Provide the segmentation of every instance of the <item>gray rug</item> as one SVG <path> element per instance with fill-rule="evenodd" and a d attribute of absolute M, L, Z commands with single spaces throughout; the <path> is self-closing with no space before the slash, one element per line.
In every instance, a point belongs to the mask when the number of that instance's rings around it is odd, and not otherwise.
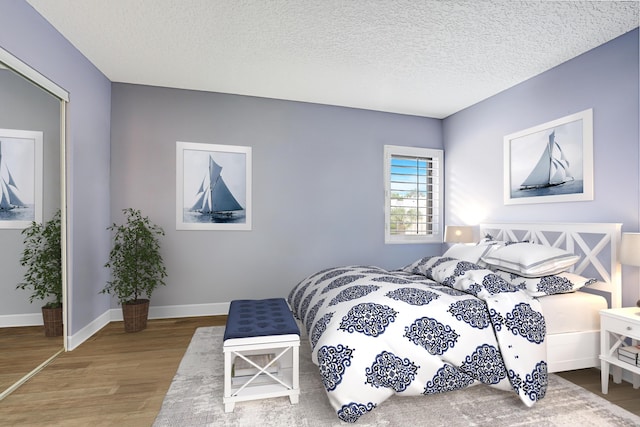
<path fill-rule="evenodd" d="M 177 426 L 274 426 L 345 426 L 350 425 L 339 420 L 327 400 L 317 368 L 311 362 L 308 342 L 302 339 L 300 350 L 300 382 L 301 392 L 299 404 L 293 406 L 286 397 L 236 403 L 234 413 L 225 413 L 222 401 L 223 391 L 223 327 L 207 327 L 197 329 L 174 378 L 155 422 L 154 427 Z M 480 385 L 463 390 L 437 395 L 414 397 L 392 397 L 353 425 L 358 427 L 371 426 L 541 426 L 640 426 L 640 418 L 617 406 L 555 375 L 550 375 L 549 386 L 546 397 L 531 408 L 526 408 L 514 393 L 504 392 Z"/>

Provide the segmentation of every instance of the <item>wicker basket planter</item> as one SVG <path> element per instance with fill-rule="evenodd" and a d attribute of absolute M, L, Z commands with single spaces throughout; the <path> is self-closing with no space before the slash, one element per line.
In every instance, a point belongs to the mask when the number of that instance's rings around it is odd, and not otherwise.
<path fill-rule="evenodd" d="M 42 311 L 44 325 L 45 337 L 57 337 L 63 335 L 63 328 L 62 307 L 50 308 L 43 306 Z"/>
<path fill-rule="evenodd" d="M 149 304 L 149 299 L 138 299 L 138 300 L 122 304 L 122 308 L 125 332 L 138 332 L 146 329 L 148 316 Z"/>

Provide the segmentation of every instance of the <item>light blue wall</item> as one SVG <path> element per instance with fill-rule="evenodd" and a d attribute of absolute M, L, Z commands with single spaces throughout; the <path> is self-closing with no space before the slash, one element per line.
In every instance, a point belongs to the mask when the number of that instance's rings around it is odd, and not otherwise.
<path fill-rule="evenodd" d="M 157 289 L 151 303 L 158 306 L 206 303 L 226 303 L 233 299 L 285 296 L 298 281 L 322 268 L 348 264 L 374 264 L 390 268 L 399 268 L 422 256 L 439 254 L 440 245 L 384 245 L 383 145 L 390 144 L 442 148 L 441 120 L 353 109 L 249 97 L 113 83 L 112 99 L 111 190 L 113 219 L 120 220 L 123 207 L 139 208 L 166 231 L 162 249 L 168 270 L 167 287 Z M 176 171 L 176 141 L 246 146 L 253 149 L 253 231 L 177 231 L 175 225 Z"/>
<path fill-rule="evenodd" d="M 610 222 L 623 223 L 623 231 L 638 231 L 640 219 L 639 134 L 639 58 L 638 29 L 622 36 L 531 79 L 447 118 L 443 122 L 445 153 L 445 166 L 446 222 L 450 224 L 474 224 L 493 221 Z M 503 205 L 503 136 L 590 108 L 593 108 L 594 173 L 595 187 L 593 201 L 517 205 Z M 638 268 L 623 267 L 623 304 L 633 305 L 639 296 Z"/>
<path fill-rule="evenodd" d="M 70 333 L 75 333 L 109 308 L 110 298 L 97 294 L 109 276 L 103 266 L 110 248 L 109 235 L 105 230 L 110 221 L 109 176 L 110 110 L 111 82 L 101 73 L 29 5 L 23 0 L 1 0 L 0 5 L 0 46 L 31 66 L 70 93 L 67 122 L 69 207 L 72 263 L 70 273 Z"/>

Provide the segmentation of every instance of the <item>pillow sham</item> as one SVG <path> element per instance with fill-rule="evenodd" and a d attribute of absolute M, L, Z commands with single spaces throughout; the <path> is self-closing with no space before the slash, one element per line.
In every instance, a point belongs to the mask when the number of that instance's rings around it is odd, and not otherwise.
<path fill-rule="evenodd" d="M 475 264 L 479 261 L 482 256 L 486 254 L 492 250 L 492 246 L 485 246 L 471 245 L 460 243 L 458 243 L 451 246 L 442 256 L 447 257 L 455 258 L 461 260 L 470 262 Z"/>
<path fill-rule="evenodd" d="M 527 277 L 538 277 L 552 275 L 562 272 L 572 266 L 579 260 L 579 256 L 559 248 L 552 247 L 526 242 L 521 242 L 500 247 L 483 256 L 481 260 L 491 267 L 511 272 Z"/>
<path fill-rule="evenodd" d="M 595 283 L 598 279 L 590 278 L 586 278 L 576 274 L 567 272 L 560 273 L 556 275 L 551 275 L 534 278 L 529 278 L 505 271 L 499 270 L 495 270 L 496 274 L 533 297 L 539 297 L 549 295 L 568 293 L 574 292 L 581 288 Z"/>

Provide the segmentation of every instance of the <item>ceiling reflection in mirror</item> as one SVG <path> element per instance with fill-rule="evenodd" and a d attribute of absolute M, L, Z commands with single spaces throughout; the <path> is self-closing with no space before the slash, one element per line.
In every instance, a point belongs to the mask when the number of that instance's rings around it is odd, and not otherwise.
<path fill-rule="evenodd" d="M 45 337 L 41 307 L 48 301 L 36 298 L 30 303 L 31 290 L 18 289 L 17 285 L 23 281 L 25 269 L 20 262 L 24 244 L 23 228 L 34 220 L 50 220 L 63 205 L 64 182 L 63 178 L 64 128 L 64 102 L 48 90 L 44 90 L 40 85 L 48 80 L 27 66 L 16 68 L 21 62 L 2 49 L 0 58 L 11 59 L 12 63 L 0 63 L 0 293 L 0 397 L 40 366 L 64 349 L 64 336 Z M 26 70 L 27 78 L 12 69 Z M 39 155 L 36 141 L 38 134 L 41 139 Z M 12 222 L 17 218 L 27 220 L 19 223 Z"/>

